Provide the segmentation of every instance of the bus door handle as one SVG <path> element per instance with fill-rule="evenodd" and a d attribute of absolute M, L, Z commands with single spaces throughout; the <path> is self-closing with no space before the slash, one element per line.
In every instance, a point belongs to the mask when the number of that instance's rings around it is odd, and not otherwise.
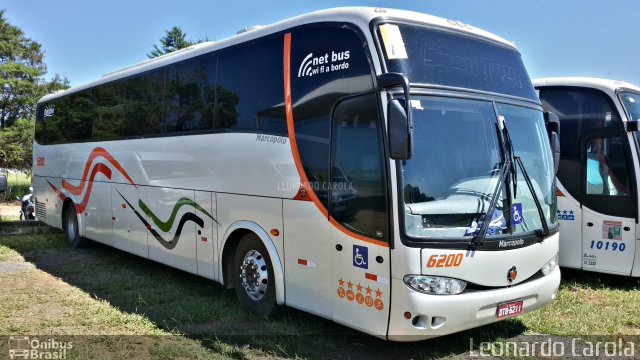
<path fill-rule="evenodd" d="M 592 227 L 594 224 L 592 222 L 588 222 L 587 225 L 588 227 Z"/>

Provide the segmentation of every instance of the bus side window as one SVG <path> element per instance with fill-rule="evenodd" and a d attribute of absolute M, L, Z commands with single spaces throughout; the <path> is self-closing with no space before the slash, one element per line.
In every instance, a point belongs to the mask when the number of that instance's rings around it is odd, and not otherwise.
<path fill-rule="evenodd" d="M 282 37 L 274 37 L 260 40 L 249 46 L 244 45 L 221 51 L 218 56 L 217 75 L 217 96 L 214 129 L 229 129 L 235 131 L 255 131 L 287 136 L 287 131 L 283 101 L 284 88 L 283 81 L 282 50 Z"/>
<path fill-rule="evenodd" d="M 560 143 L 561 147 L 561 158 L 559 170 L 557 176 L 559 180 L 572 197 L 582 202 L 581 185 L 581 178 L 575 174 L 581 174 L 582 164 L 582 156 L 581 141 L 587 136 L 596 132 L 621 129 L 621 122 L 617 111 L 610 97 L 602 91 L 589 88 L 561 86 L 563 87 L 544 87 L 539 89 L 541 102 L 545 111 L 551 111 L 557 114 L 561 123 Z"/>
<path fill-rule="evenodd" d="M 586 148 L 586 186 L 585 191 L 587 195 L 626 196 L 630 195 L 630 189 L 629 170 L 623 142 L 620 137 L 598 137 L 588 141 Z"/>
<path fill-rule="evenodd" d="M 336 108 L 333 115 L 333 148 L 331 181 L 331 201 L 330 206 L 332 216 L 346 228 L 350 230 L 377 240 L 388 241 L 388 237 L 386 184 L 383 147 L 378 110 L 378 103 L 374 94 L 368 94 L 342 101 Z"/>
<path fill-rule="evenodd" d="M 95 100 L 94 99 L 96 117 L 93 120 L 91 136 L 91 141 L 102 141 L 122 138 L 122 131 L 124 124 L 124 87 L 120 85 L 122 83 L 117 83 L 112 85 L 107 85 L 94 90 Z"/>
<path fill-rule="evenodd" d="M 332 181 L 330 177 L 330 136 L 331 128 L 330 119 L 333 108 L 342 96 L 370 90 L 374 88 L 371 64 L 363 40 L 356 31 L 348 26 L 338 26 L 334 24 L 322 24 L 304 27 L 294 30 L 291 34 L 291 56 L 290 77 L 291 81 L 294 128 L 300 159 L 311 187 L 324 207 L 328 210 L 329 192 Z M 336 66 L 341 64 L 348 64 L 348 66 Z"/>

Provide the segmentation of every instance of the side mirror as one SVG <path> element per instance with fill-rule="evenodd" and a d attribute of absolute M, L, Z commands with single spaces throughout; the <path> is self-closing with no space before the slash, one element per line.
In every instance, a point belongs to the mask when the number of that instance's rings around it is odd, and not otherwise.
<path fill-rule="evenodd" d="M 560 161 L 560 122 L 558 117 L 555 113 L 551 112 L 544 112 L 544 117 L 546 129 L 548 134 L 552 153 L 554 161 L 554 170 L 557 175 Z"/>
<path fill-rule="evenodd" d="M 413 143 L 412 139 L 413 135 L 413 130 L 411 118 L 411 110 L 409 104 L 410 91 L 408 79 L 402 73 L 384 73 L 377 77 L 378 88 L 382 90 L 395 87 L 402 87 L 403 91 L 404 102 L 397 98 L 390 99 L 387 106 L 388 110 L 387 117 L 390 157 L 395 160 L 407 160 L 412 157 Z"/>
<path fill-rule="evenodd" d="M 626 122 L 626 131 L 629 132 L 633 132 L 638 131 L 640 130 L 640 126 L 637 120 L 630 120 Z"/>
<path fill-rule="evenodd" d="M 0 171 L 0 193 L 2 193 L 6 192 L 7 188 L 7 177 L 5 173 L 1 173 Z"/>
<path fill-rule="evenodd" d="M 405 109 L 399 99 L 391 99 L 388 104 L 388 133 L 389 141 L 390 157 L 395 160 L 406 160 L 412 158 L 412 128 Z"/>

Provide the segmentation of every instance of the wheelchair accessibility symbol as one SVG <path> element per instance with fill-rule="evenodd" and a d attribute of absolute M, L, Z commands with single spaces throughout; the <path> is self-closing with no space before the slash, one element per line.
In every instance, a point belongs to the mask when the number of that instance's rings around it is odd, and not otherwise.
<path fill-rule="evenodd" d="M 517 225 L 522 224 L 523 220 L 522 213 L 522 204 L 520 203 L 514 203 L 512 209 L 512 223 L 513 225 Z"/>
<path fill-rule="evenodd" d="M 353 266 L 365 269 L 368 269 L 368 248 L 363 246 L 361 246 L 353 245 Z"/>

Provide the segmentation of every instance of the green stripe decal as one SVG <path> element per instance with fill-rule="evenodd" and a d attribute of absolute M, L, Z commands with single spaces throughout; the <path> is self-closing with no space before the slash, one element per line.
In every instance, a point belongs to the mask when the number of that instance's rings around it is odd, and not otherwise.
<path fill-rule="evenodd" d="M 177 201 L 168 220 L 164 222 L 157 217 L 148 207 L 142 200 L 139 200 L 139 206 L 142 211 L 146 214 L 157 227 L 164 232 L 168 232 L 172 227 L 176 218 L 179 209 L 183 206 L 191 206 L 204 214 L 210 218 L 215 222 L 218 223 L 214 217 L 208 212 L 198 204 L 189 198 L 183 197 Z"/>

